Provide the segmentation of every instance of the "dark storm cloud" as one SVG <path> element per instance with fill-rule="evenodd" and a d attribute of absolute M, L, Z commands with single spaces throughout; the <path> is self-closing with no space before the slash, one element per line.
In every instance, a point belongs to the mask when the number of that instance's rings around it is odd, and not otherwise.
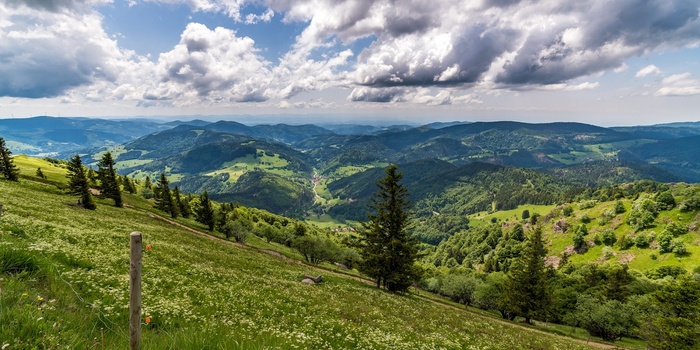
<path fill-rule="evenodd" d="M 698 18 L 698 4 L 694 1 L 677 1 L 661 2 L 636 0 L 638 1 L 623 1 L 601 2 L 592 7 L 590 11 L 578 13 L 578 23 L 566 26 L 556 27 L 531 32 L 513 60 L 505 65 L 503 71 L 496 78 L 496 82 L 508 84 L 553 84 L 596 73 L 620 66 L 626 59 L 652 51 L 661 46 L 682 46 L 700 38 L 700 25 Z M 577 40 L 570 42 L 566 40 L 567 31 L 576 32 Z"/>

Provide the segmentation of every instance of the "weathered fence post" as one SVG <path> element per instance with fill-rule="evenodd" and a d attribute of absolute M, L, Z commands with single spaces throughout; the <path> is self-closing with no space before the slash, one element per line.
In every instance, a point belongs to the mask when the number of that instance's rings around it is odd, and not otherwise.
<path fill-rule="evenodd" d="M 130 306 L 130 350 L 139 350 L 141 337 L 141 279 L 142 257 L 142 236 L 141 232 L 132 232 L 130 235 Z"/>

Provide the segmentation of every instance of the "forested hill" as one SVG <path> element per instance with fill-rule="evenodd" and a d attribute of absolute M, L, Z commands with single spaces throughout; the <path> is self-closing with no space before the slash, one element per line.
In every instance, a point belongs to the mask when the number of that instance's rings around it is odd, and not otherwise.
<path fill-rule="evenodd" d="M 532 170 L 500 166 L 486 163 L 473 163 L 462 166 L 457 166 L 444 161 L 434 160 L 424 160 L 400 165 L 401 171 L 405 174 L 403 182 L 411 195 L 410 199 L 415 204 L 414 209 L 417 216 L 444 215 L 465 215 L 479 211 L 512 209 L 521 204 L 529 203 L 536 204 L 553 204 L 562 200 L 565 192 L 575 186 L 560 178 L 554 177 Z M 374 181 L 381 175 L 382 169 L 376 168 L 329 183 L 328 187 L 331 192 L 348 202 L 330 208 L 329 213 L 335 217 L 356 220 L 364 219 L 365 211 L 374 187 Z"/>

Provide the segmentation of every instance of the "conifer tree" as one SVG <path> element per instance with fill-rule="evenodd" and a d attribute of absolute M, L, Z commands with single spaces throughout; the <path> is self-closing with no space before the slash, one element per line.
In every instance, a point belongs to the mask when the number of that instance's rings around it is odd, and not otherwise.
<path fill-rule="evenodd" d="M 368 215 L 369 222 L 364 223 L 359 246 L 363 260 L 360 266 L 360 270 L 375 280 L 378 288 L 382 286 L 393 291 L 406 291 L 411 284 L 419 279 L 420 275 L 414 264 L 418 256 L 418 241 L 409 235 L 409 209 L 408 192 L 400 182 L 403 176 L 396 165 L 392 165 L 385 169 L 386 176 L 377 182 L 378 192 L 372 196 L 370 208 L 373 212 Z"/>
<path fill-rule="evenodd" d="M 135 194 L 136 190 L 135 186 L 132 180 L 126 176 L 120 176 L 121 180 L 124 190 L 131 194 Z"/>
<path fill-rule="evenodd" d="M 510 267 L 506 288 L 509 301 L 515 313 L 525 318 L 526 322 L 529 323 L 533 317 L 544 311 L 549 303 L 549 291 L 547 287 L 547 277 L 544 263 L 547 252 L 542 237 L 541 227 L 537 227 L 526 241 L 525 246 L 521 255 Z"/>
<path fill-rule="evenodd" d="M 107 198 L 113 199 L 116 207 L 122 207 L 123 205 L 120 187 L 114 167 L 115 163 L 110 152 L 106 152 L 98 164 L 98 171 L 97 171 L 101 186 L 102 195 Z"/>
<path fill-rule="evenodd" d="M 214 211 L 207 191 L 204 191 L 200 198 L 200 202 L 196 209 L 195 216 L 197 221 L 207 226 L 209 231 L 213 231 L 215 222 Z"/>
<path fill-rule="evenodd" d="M 183 197 L 180 192 L 178 186 L 175 186 L 172 192 L 172 194 L 175 204 L 178 208 L 179 213 L 185 218 L 189 218 L 191 214 L 191 210 L 189 206 L 189 202 L 186 197 Z"/>
<path fill-rule="evenodd" d="M 79 196 L 78 204 L 82 206 L 83 208 L 92 210 L 97 209 L 90 193 L 89 186 L 85 170 L 82 164 L 81 157 L 77 154 L 69 160 L 67 168 L 68 171 L 66 176 L 69 180 L 69 190 L 71 194 Z"/>
<path fill-rule="evenodd" d="M 40 167 L 38 167 L 36 172 L 36 176 L 42 179 L 46 179 L 46 177 L 44 173 L 43 172 Z"/>
<path fill-rule="evenodd" d="M 144 188 L 151 189 L 152 189 L 152 184 L 150 180 L 150 177 L 148 176 L 147 175 L 144 183 Z"/>
<path fill-rule="evenodd" d="M 12 181 L 18 181 L 19 175 L 19 171 L 13 161 L 11 155 L 12 153 L 6 145 L 4 139 L 0 136 L 0 171 L 5 178 L 6 179 Z"/>
<path fill-rule="evenodd" d="M 178 214 L 178 208 L 176 204 L 173 200 L 169 186 L 169 183 L 164 173 L 162 173 L 159 180 L 157 185 L 158 191 L 157 191 L 160 195 L 156 200 L 155 206 L 159 209 L 170 214 L 172 218 L 176 218 Z"/>

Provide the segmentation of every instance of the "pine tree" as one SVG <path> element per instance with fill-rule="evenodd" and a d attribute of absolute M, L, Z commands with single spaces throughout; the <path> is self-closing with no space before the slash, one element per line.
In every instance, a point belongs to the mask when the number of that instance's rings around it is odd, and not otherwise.
<path fill-rule="evenodd" d="M 131 194 L 133 194 L 137 191 L 136 190 L 135 186 L 131 179 L 126 176 L 120 176 L 121 180 L 124 190 Z"/>
<path fill-rule="evenodd" d="M 42 168 L 37 168 L 36 175 L 38 177 L 42 179 L 46 179 L 46 177 L 42 170 L 40 169 Z"/>
<path fill-rule="evenodd" d="M 144 184 L 144 188 L 151 189 L 152 189 L 152 184 L 149 177 L 150 176 L 146 176 L 146 178 Z"/>
<path fill-rule="evenodd" d="M 0 136 L 0 171 L 7 180 L 14 181 L 18 181 L 19 175 L 19 171 L 13 161 L 12 156 L 11 158 L 12 153 L 6 145 L 4 139 Z"/>
<path fill-rule="evenodd" d="M 385 169 L 386 176 L 377 182 L 378 192 L 372 196 L 370 208 L 373 212 L 368 215 L 369 222 L 363 223 L 359 247 L 363 260 L 360 266 L 360 270 L 375 280 L 378 288 L 382 286 L 393 291 L 406 291 L 411 284 L 419 279 L 420 275 L 414 264 L 418 256 L 418 241 L 409 235 L 409 203 L 407 190 L 399 183 L 403 176 L 396 165 L 392 165 Z"/>
<path fill-rule="evenodd" d="M 196 209 L 195 216 L 197 221 L 207 226 L 209 231 L 213 231 L 215 222 L 214 211 L 207 191 L 204 191 L 200 198 L 200 202 Z"/>
<path fill-rule="evenodd" d="M 80 156 L 77 154 L 69 160 L 67 168 L 67 177 L 69 180 L 69 189 L 70 193 L 79 196 L 78 204 L 82 206 L 83 208 L 92 210 L 97 209 L 90 193 L 88 181 Z"/>
<path fill-rule="evenodd" d="M 98 164 L 98 171 L 97 171 L 101 186 L 102 195 L 107 198 L 113 199 L 116 207 L 122 207 L 123 205 L 120 187 L 114 167 L 115 163 L 110 152 L 106 152 Z"/>
<path fill-rule="evenodd" d="M 175 186 L 172 192 L 172 196 L 180 214 L 185 218 L 189 218 L 191 214 L 191 210 L 189 206 L 189 202 L 186 197 L 181 196 L 178 186 Z"/>
<path fill-rule="evenodd" d="M 164 173 L 162 173 L 159 180 L 157 185 L 158 191 L 160 195 L 156 200 L 155 206 L 159 209 L 170 214 L 172 218 L 176 218 L 178 214 L 178 209 L 176 204 L 173 200 L 169 186 L 169 183 Z"/>
<path fill-rule="evenodd" d="M 547 252 L 542 237 L 541 228 L 537 227 L 525 243 L 525 246 L 521 255 L 511 266 L 507 282 L 507 295 L 512 308 L 519 315 L 525 318 L 526 322 L 530 323 L 531 319 L 539 313 L 544 311 L 549 303 L 549 291 L 547 287 L 547 276 L 544 263 Z"/>

